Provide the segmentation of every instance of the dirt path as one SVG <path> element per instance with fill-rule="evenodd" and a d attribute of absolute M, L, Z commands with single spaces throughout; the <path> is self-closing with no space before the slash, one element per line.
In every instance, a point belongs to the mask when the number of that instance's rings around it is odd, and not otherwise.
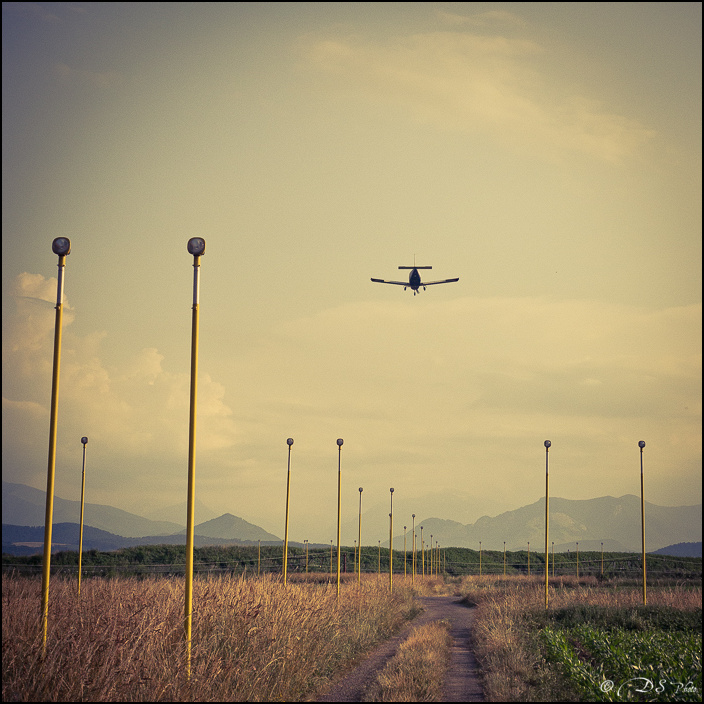
<path fill-rule="evenodd" d="M 417 617 L 398 634 L 378 647 L 358 666 L 351 672 L 336 682 L 316 701 L 323 702 L 360 702 L 367 687 L 373 682 L 376 675 L 397 651 L 399 644 L 407 638 L 414 629 L 429 622 L 439 620 L 447 620 L 451 622 L 451 634 L 453 638 L 452 657 L 443 690 L 443 702 L 477 702 L 484 701 L 483 693 L 479 682 L 477 665 L 469 647 L 469 638 L 475 610 L 463 606 L 456 597 L 421 597 L 425 611 Z"/>

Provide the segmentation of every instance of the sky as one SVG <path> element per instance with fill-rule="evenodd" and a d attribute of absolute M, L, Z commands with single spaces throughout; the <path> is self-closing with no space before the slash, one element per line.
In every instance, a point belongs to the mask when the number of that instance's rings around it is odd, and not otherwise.
<path fill-rule="evenodd" d="M 360 486 L 369 543 L 385 538 L 393 486 L 395 526 L 434 516 L 466 523 L 534 502 L 545 495 L 545 439 L 550 439 L 550 495 L 578 499 L 640 493 L 640 440 L 644 440 L 645 499 L 667 507 L 701 503 L 701 3 L 3 3 L 2 479 L 46 489 L 57 264 L 50 242 L 60 235 L 72 239 L 66 262 L 55 491 L 61 498 L 80 499 L 82 436 L 87 436 L 86 502 L 108 504 L 143 515 L 186 501 L 193 269 L 188 238 L 206 238 L 201 274 L 195 496 L 216 514 L 230 512 L 283 536 L 287 477 L 287 437 L 292 437 L 290 539 L 327 542 L 335 536 L 339 462 L 344 543 L 355 539 Z M 405 277 L 398 265 L 431 265 L 425 280 L 459 277 L 459 282 L 413 292 L 369 281 Z"/>

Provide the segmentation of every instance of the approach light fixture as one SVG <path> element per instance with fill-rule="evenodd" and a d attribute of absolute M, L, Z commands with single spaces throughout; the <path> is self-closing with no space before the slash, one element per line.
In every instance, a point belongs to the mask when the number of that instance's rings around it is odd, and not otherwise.
<path fill-rule="evenodd" d="M 205 239 L 198 237 L 190 238 L 187 245 L 188 252 L 194 256 L 201 256 L 205 254 Z"/>
<path fill-rule="evenodd" d="M 340 448 L 343 444 L 343 440 L 342 438 L 338 438 L 336 442 L 339 447 L 340 445 Z"/>
<path fill-rule="evenodd" d="M 544 446 L 547 448 L 551 447 L 551 441 L 549 440 L 545 440 L 544 442 Z"/>
<path fill-rule="evenodd" d="M 85 445 L 88 443 L 88 437 L 85 437 L 85 436 L 81 438 L 81 442 L 84 446 Z"/>
<path fill-rule="evenodd" d="M 288 438 L 286 442 L 290 446 L 294 444 L 294 442 L 293 438 Z"/>
<path fill-rule="evenodd" d="M 52 251 L 56 254 L 60 256 L 67 256 L 70 252 L 70 240 L 65 237 L 58 237 L 53 240 L 52 245 Z"/>

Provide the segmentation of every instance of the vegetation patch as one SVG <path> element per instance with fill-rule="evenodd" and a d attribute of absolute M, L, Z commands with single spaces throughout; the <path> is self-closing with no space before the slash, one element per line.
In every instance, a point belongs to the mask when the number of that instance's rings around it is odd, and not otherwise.
<path fill-rule="evenodd" d="M 399 647 L 398 653 L 389 661 L 365 696 L 364 701 L 371 702 L 424 702 L 441 701 L 444 676 L 449 664 L 452 642 L 450 634 L 450 625 L 448 621 L 436 621 L 416 629 Z"/>

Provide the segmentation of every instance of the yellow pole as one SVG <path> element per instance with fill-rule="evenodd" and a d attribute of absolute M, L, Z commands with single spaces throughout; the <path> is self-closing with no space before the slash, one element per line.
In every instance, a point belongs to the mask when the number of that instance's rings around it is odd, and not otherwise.
<path fill-rule="evenodd" d="M 354 544 L 354 565 L 353 570 L 355 574 L 357 571 L 357 542 L 355 539 Z"/>
<path fill-rule="evenodd" d="M 506 544 L 504 540 L 503 546 L 504 544 L 503 557 L 503 575 L 505 578 L 506 572 Z"/>
<path fill-rule="evenodd" d="M 577 579 L 579 579 L 579 558 L 578 541 L 576 544 L 576 563 Z"/>
<path fill-rule="evenodd" d="M 81 585 L 82 553 L 83 533 L 84 511 L 85 472 L 86 446 L 88 438 L 84 436 L 80 439 L 83 445 L 82 476 L 81 508 L 80 513 L 79 553 L 78 554 L 78 597 L 80 597 Z"/>
<path fill-rule="evenodd" d="M 404 526 L 404 580 L 407 576 L 407 559 L 406 538 L 406 534 L 407 526 Z"/>
<path fill-rule="evenodd" d="M 555 574 L 555 564 L 554 545 L 554 540 L 552 543 L 552 575 L 554 578 Z"/>
<path fill-rule="evenodd" d="M 528 540 L 528 575 L 530 578 L 530 543 Z"/>
<path fill-rule="evenodd" d="M 330 576 L 332 579 L 333 571 L 333 539 L 331 539 L 330 558 Z"/>
<path fill-rule="evenodd" d="M 361 526 L 362 504 L 362 497 L 363 487 L 359 487 L 359 511 L 358 534 L 358 546 L 359 550 L 358 555 L 358 584 L 361 584 Z"/>
<path fill-rule="evenodd" d="M 415 522 L 415 514 L 412 514 L 412 583 L 413 585 L 415 580 L 416 566 L 416 545 Z"/>
<path fill-rule="evenodd" d="M 306 558 L 305 567 L 306 575 L 308 572 L 308 554 L 309 556 L 308 549 L 308 541 L 307 539 L 304 541 L 305 545 L 306 553 Z"/>
<path fill-rule="evenodd" d="M 549 557 L 548 546 L 549 524 L 549 481 L 548 458 L 549 448 L 551 445 L 551 441 L 547 440 L 544 443 L 546 451 L 546 498 L 545 521 L 545 554 L 546 558 L 545 563 L 545 608 L 547 611 L 548 605 L 548 567 Z M 554 570 L 554 543 L 553 545 L 553 572 Z"/>
<path fill-rule="evenodd" d="M 378 574 L 380 577 L 380 539 L 378 542 Z"/>
<path fill-rule="evenodd" d="M 390 519 L 390 538 L 389 557 L 389 561 L 390 593 L 393 589 L 393 495 L 394 489 L 390 487 L 390 507 L 391 511 L 389 515 Z"/>
<path fill-rule="evenodd" d="M 480 548 L 479 553 L 479 574 L 481 577 L 482 571 L 482 544 L 480 540 L 479 544 Z"/>
<path fill-rule="evenodd" d="M 433 536 L 431 533 L 430 538 L 428 555 L 429 557 L 429 576 L 433 577 L 432 576 L 433 572 Z"/>
<path fill-rule="evenodd" d="M 425 574 L 425 553 L 424 549 L 423 530 L 423 526 L 420 527 L 421 535 L 421 551 L 422 571 L 422 575 L 424 578 Z"/>
<path fill-rule="evenodd" d="M 641 440 L 638 444 L 640 449 L 640 456 L 641 472 L 640 476 L 641 482 L 641 511 L 642 543 L 642 566 L 643 588 L 643 604 L 647 605 L 646 580 L 646 565 L 645 542 L 644 506 L 643 470 L 643 449 L 645 446 L 645 442 Z"/>
<path fill-rule="evenodd" d="M 41 602 L 42 656 L 46 656 L 46 647 L 48 624 L 48 608 L 51 554 L 56 448 L 56 441 L 58 410 L 59 380 L 61 348 L 63 303 L 63 293 L 65 258 L 70 252 L 70 241 L 66 238 L 55 238 L 52 244 L 52 251 L 59 256 L 58 263 L 57 299 L 56 308 L 50 421 L 50 429 L 45 518 L 43 561 L 42 596 Z"/>
<path fill-rule="evenodd" d="M 259 538 L 258 543 L 258 577 L 260 576 L 261 564 L 261 541 Z"/>
<path fill-rule="evenodd" d="M 340 438 L 336 440 L 338 447 L 338 512 L 337 535 L 337 598 L 339 598 L 340 588 L 340 568 L 341 546 L 341 448 L 343 444 L 343 439 Z"/>
<path fill-rule="evenodd" d="M 603 542 L 601 542 L 601 575 L 603 578 Z"/>
<path fill-rule="evenodd" d="M 294 442 L 293 438 L 288 438 L 286 442 L 288 446 L 288 459 L 287 482 L 286 504 L 285 527 L 284 552 L 283 557 L 283 580 L 285 586 L 287 583 L 287 566 L 288 544 L 289 512 L 290 482 L 290 471 L 291 447 Z"/>
<path fill-rule="evenodd" d="M 194 274 L 192 322 L 191 371 L 189 431 L 188 476 L 187 508 L 185 613 L 186 667 L 187 678 L 190 682 L 191 668 L 192 601 L 193 585 L 194 512 L 195 500 L 195 471 L 196 425 L 199 315 L 200 256 L 205 253 L 205 241 L 201 238 L 191 238 L 188 243 L 188 250 L 194 257 Z"/>

